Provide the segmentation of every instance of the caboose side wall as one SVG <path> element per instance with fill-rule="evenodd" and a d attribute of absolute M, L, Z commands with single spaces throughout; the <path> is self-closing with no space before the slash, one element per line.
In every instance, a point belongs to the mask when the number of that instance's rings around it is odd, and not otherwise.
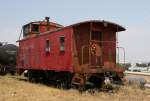
<path fill-rule="evenodd" d="M 112 31 L 106 31 L 103 33 L 105 33 L 103 37 L 103 42 L 104 40 L 103 45 L 103 57 L 104 65 L 103 63 L 104 66 L 111 65 L 110 67 L 114 67 L 112 66 L 116 64 L 116 43 L 117 45 L 116 40 L 116 32 Z"/>
<path fill-rule="evenodd" d="M 18 65 L 18 69 L 27 69 L 44 70 L 68 71 L 72 71 L 72 51 L 71 44 L 72 32 L 72 28 L 66 28 L 59 31 L 58 31 L 43 35 L 35 37 L 30 38 L 26 40 L 23 40 L 19 42 L 19 48 Z M 65 43 L 64 45 L 65 49 L 64 51 L 60 51 L 60 41 L 59 39 L 60 37 L 64 37 L 65 39 Z M 50 52 L 46 52 L 45 49 L 46 44 L 46 40 L 49 40 L 50 44 Z"/>
<path fill-rule="evenodd" d="M 104 67 L 108 64 L 116 64 L 116 31 L 109 26 L 109 25 L 105 27 L 104 25 L 95 23 L 96 24 L 93 24 L 92 30 L 100 31 L 102 34 L 101 47 L 102 45 L 102 66 L 104 66 Z"/>
<path fill-rule="evenodd" d="M 83 45 L 87 46 L 89 43 L 89 33 L 90 29 L 89 29 L 90 27 L 89 26 L 91 25 L 87 24 L 83 24 L 78 26 L 73 27 L 73 31 L 74 31 L 72 43 L 73 43 L 73 50 L 74 50 L 73 54 L 74 52 L 73 57 L 73 62 L 75 70 L 75 72 L 81 72 L 82 58 L 82 47 Z M 89 48 L 87 48 L 85 47 L 87 51 L 84 53 L 84 63 L 87 64 L 89 60 L 89 54 L 88 56 L 89 52 Z"/>
<path fill-rule="evenodd" d="M 116 31 L 117 27 L 116 25 L 116 29 L 115 29 L 108 25 L 105 27 L 104 24 L 93 23 L 92 26 L 92 30 L 94 31 L 98 31 L 102 33 L 102 38 L 101 42 L 102 46 L 101 44 L 102 48 L 102 62 L 103 60 L 102 65 L 104 66 L 108 63 L 112 64 L 110 63 L 116 64 Z"/>
<path fill-rule="evenodd" d="M 111 66 L 109 65 L 111 64 L 115 65 L 116 63 L 116 31 L 114 30 L 110 27 L 104 27 L 104 25 L 102 24 L 96 23 L 92 23 L 92 27 L 90 22 L 85 24 L 82 24 L 78 26 L 72 27 L 74 28 L 73 41 L 73 48 L 74 52 L 73 57 L 73 63 L 75 68 L 75 72 L 80 72 L 84 70 L 89 68 L 89 60 L 90 56 L 89 53 L 90 39 L 90 35 L 91 31 L 97 31 L 102 33 L 101 48 L 102 46 L 102 60 L 101 67 L 108 66 L 110 66 L 109 69 Z M 82 50 L 84 51 L 83 53 L 82 54 Z M 84 46 L 84 49 L 83 48 Z"/>

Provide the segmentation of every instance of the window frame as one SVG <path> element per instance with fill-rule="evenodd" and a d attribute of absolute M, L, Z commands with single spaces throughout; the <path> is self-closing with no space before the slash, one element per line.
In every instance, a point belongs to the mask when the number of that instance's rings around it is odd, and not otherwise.
<path fill-rule="evenodd" d="M 25 37 L 29 35 L 30 31 L 30 24 L 26 24 L 28 25 L 24 25 L 23 28 L 23 37 Z"/>
<path fill-rule="evenodd" d="M 91 40 L 102 41 L 102 32 L 100 31 L 93 30 L 91 31 L 92 33 L 91 33 Z M 96 35 L 95 33 L 98 33 L 99 35 Z M 95 34 L 95 35 L 94 34 Z M 98 36 L 99 36 L 99 37 Z"/>
<path fill-rule="evenodd" d="M 46 39 L 45 42 L 45 52 L 47 53 L 51 52 L 51 41 L 48 39 Z"/>
<path fill-rule="evenodd" d="M 37 23 L 32 23 L 31 26 L 31 31 L 34 33 L 39 33 L 40 31 L 40 25 Z M 38 26 L 38 31 L 33 30 L 33 26 L 35 25 Z"/>
<path fill-rule="evenodd" d="M 65 36 L 59 36 L 59 49 L 61 52 L 65 52 Z M 63 37 L 63 42 L 62 40 Z"/>

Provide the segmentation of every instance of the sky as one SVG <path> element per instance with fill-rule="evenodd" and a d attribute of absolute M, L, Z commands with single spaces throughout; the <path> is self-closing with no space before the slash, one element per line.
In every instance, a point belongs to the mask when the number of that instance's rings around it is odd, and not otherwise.
<path fill-rule="evenodd" d="M 68 25 L 82 21 L 89 20 L 105 20 L 109 21 L 114 22 L 123 26 L 126 28 L 126 31 L 118 33 L 119 41 L 119 46 L 123 47 L 125 48 L 126 58 L 126 62 L 150 62 L 150 44 L 149 46 L 150 40 L 150 0 L 0 0 L 0 41 L 3 42 L 9 42 L 7 43 L 18 44 L 15 42 L 19 39 L 19 35 L 21 31 L 22 26 L 32 21 L 34 21 L 43 20 L 45 16 L 49 16 L 52 22 L 56 22 L 63 25 Z M 120 56 L 121 61 L 124 60 Z M 122 50 L 120 53 L 123 54 Z"/>

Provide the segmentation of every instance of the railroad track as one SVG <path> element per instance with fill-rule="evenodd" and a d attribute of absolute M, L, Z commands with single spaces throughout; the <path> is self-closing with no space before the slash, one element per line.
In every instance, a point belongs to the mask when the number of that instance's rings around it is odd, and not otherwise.
<path fill-rule="evenodd" d="M 125 71 L 124 73 L 126 77 L 128 76 L 141 77 L 145 79 L 149 84 L 150 82 L 150 72 L 137 72 Z"/>
<path fill-rule="evenodd" d="M 126 71 L 123 73 L 128 74 L 132 74 L 137 75 L 150 76 L 150 72 L 136 72 Z"/>

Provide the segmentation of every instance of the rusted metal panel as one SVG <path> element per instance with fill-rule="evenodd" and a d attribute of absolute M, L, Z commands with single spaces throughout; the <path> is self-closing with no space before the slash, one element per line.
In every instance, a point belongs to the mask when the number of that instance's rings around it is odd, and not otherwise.
<path fill-rule="evenodd" d="M 74 51 L 76 55 L 75 59 L 74 64 L 78 69 L 77 68 L 77 72 L 93 72 L 98 73 L 107 71 L 111 71 L 120 72 L 121 70 L 116 67 L 116 31 L 111 28 L 106 28 L 100 23 L 95 23 L 89 22 L 91 23 L 81 24 L 78 26 L 74 26 L 74 36 L 73 40 L 74 44 L 73 44 L 75 48 L 74 47 Z M 100 32 L 97 34 L 101 34 L 103 35 L 97 37 L 102 37 L 97 39 L 96 37 L 96 40 L 92 39 L 92 35 L 90 35 L 90 33 L 93 34 L 93 31 Z"/>

